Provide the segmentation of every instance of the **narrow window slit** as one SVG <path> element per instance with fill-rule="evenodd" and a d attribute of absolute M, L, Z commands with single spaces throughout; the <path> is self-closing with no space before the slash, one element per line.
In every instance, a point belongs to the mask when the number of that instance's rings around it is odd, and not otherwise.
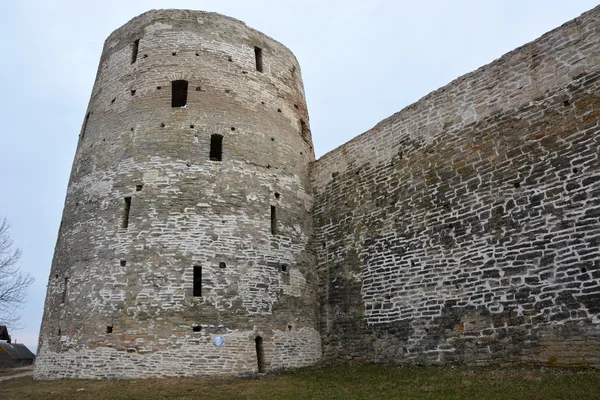
<path fill-rule="evenodd" d="M 63 304 L 66 302 L 67 296 L 67 295 L 68 277 L 65 277 L 64 280 L 64 286 L 62 295 L 61 304 Z"/>
<path fill-rule="evenodd" d="M 222 161 L 222 150 L 223 136 L 218 134 L 212 134 L 211 137 L 210 150 L 209 159 L 212 161 Z"/>
<path fill-rule="evenodd" d="M 131 60 L 131 64 L 133 64 L 136 62 L 138 54 L 139 48 L 139 44 L 140 40 L 138 39 L 133 42 L 132 55 Z"/>
<path fill-rule="evenodd" d="M 91 113 L 89 112 L 87 112 L 84 118 L 84 120 L 81 133 L 81 139 L 83 139 L 85 135 L 86 132 L 89 119 Z"/>
<path fill-rule="evenodd" d="M 259 72 L 263 72 L 263 68 L 262 49 L 260 48 L 255 46 L 254 49 L 255 54 L 256 70 Z"/>
<path fill-rule="evenodd" d="M 120 265 L 121 267 L 125 267 L 126 265 L 126 260 L 122 259 L 121 261 L 120 259 Z"/>
<path fill-rule="evenodd" d="M 277 234 L 277 225 L 276 212 L 276 208 L 275 206 L 271 206 L 271 234 L 273 235 Z"/>
<path fill-rule="evenodd" d="M 196 325 L 192 327 L 192 331 L 195 332 L 200 332 L 201 330 L 201 326 Z"/>
<path fill-rule="evenodd" d="M 257 357 L 258 371 L 260 373 L 264 373 L 265 371 L 264 353 L 263 344 L 263 339 L 260 335 L 255 338 L 255 345 Z"/>
<path fill-rule="evenodd" d="M 131 197 L 125 197 L 124 200 L 124 210 L 122 222 L 122 228 L 128 228 L 129 221 L 129 217 L 131 205 Z"/>
<path fill-rule="evenodd" d="M 306 123 L 303 119 L 300 119 L 301 130 L 301 134 L 304 139 L 308 139 L 309 138 L 310 134 L 308 127 Z"/>
<path fill-rule="evenodd" d="M 219 268 L 223 268 L 222 269 L 226 268 L 226 263 L 224 262 L 220 262 L 219 264 Z"/>
<path fill-rule="evenodd" d="M 200 266 L 194 266 L 193 269 L 193 296 L 196 297 L 202 296 L 202 267 Z"/>
<path fill-rule="evenodd" d="M 188 82 L 184 80 L 176 80 L 172 82 L 172 107 L 183 107 L 187 105 L 187 100 Z"/>
<path fill-rule="evenodd" d="M 107 325 L 106 328 L 106 332 L 107 334 L 111 334 L 113 331 L 113 326 L 111 325 Z"/>

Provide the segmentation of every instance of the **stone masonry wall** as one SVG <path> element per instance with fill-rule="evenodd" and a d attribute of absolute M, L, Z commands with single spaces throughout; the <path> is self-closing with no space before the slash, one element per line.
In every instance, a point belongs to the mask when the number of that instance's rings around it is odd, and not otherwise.
<path fill-rule="evenodd" d="M 525 363 L 560 365 L 600 366 L 600 8 L 596 8 L 563 26 L 436 91 L 385 120 L 367 132 L 318 160 L 312 168 L 312 182 L 315 193 L 314 222 L 317 261 L 321 295 L 321 331 L 325 359 L 354 359 L 399 363 L 468 363 L 472 364 Z"/>
<path fill-rule="evenodd" d="M 253 373 L 262 370 L 311 364 L 320 359 L 321 351 L 318 329 L 317 281 L 313 256 L 307 249 L 312 232 L 312 199 L 308 165 L 314 159 L 299 63 L 287 48 L 236 20 L 216 14 L 192 11 L 162 10 L 142 14 L 114 32 L 106 41 L 76 152 L 48 286 L 35 375 L 39 380 L 63 377 L 94 378 L 119 378 Z M 172 81 L 188 81 L 186 105 L 172 108 Z M 210 159 L 212 135 L 222 136 L 222 160 Z M 195 274 L 201 278 L 200 293 L 194 294 Z M 222 348 L 212 345 L 216 335 L 225 338 Z M 261 49 L 262 71 L 257 67 L 257 48 Z"/>

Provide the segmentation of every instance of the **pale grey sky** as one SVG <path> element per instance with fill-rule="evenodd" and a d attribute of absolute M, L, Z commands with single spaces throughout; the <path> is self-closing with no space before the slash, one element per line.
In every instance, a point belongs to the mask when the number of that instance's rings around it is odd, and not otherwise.
<path fill-rule="evenodd" d="M 27 304 L 22 313 L 22 330 L 12 331 L 13 337 L 35 350 L 48 277 L 77 139 L 89 98 L 104 40 L 114 30 L 138 14 L 154 8 L 183 8 L 218 12 L 241 20 L 284 44 L 294 52 L 301 66 L 317 157 L 369 129 L 381 120 L 458 77 L 492 61 L 505 53 L 534 39 L 597 5 L 595 0 L 497 0 L 493 1 L 457 0 L 452 2 L 439 0 L 406 1 L 396 0 L 309 0 L 297 1 L 275 0 L 128 0 L 93 2 L 69 0 L 31 0 L 27 1 L 4 1 L 0 6 L 3 22 L 0 26 L 0 85 L 0 113 L 2 125 L 0 132 L 0 215 L 10 220 L 14 242 L 23 250 L 21 269 L 35 276 L 36 281 L 29 291 Z"/>

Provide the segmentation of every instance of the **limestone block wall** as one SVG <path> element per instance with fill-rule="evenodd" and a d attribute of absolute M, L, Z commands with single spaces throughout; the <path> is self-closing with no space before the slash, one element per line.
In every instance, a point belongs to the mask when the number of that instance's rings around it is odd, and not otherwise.
<path fill-rule="evenodd" d="M 600 366 L 600 8 L 596 8 L 563 26 L 432 93 L 385 120 L 367 132 L 320 158 L 312 168 L 312 182 L 315 193 L 314 225 L 321 300 L 321 330 L 325 359 L 349 359 L 354 358 L 378 362 L 442 364 L 456 362 L 477 364 L 516 363 Z"/>
<path fill-rule="evenodd" d="M 312 254 L 306 248 L 312 232 L 312 195 L 308 166 L 314 157 L 299 65 L 290 50 L 237 20 L 212 13 L 174 10 L 154 10 L 138 16 L 116 31 L 106 40 L 91 98 L 79 138 L 49 280 L 35 373 L 35 378 L 112 378 L 246 373 L 314 363 L 321 355 L 318 328 L 317 281 Z M 224 337 L 224 346 L 214 346 L 214 337 Z"/>

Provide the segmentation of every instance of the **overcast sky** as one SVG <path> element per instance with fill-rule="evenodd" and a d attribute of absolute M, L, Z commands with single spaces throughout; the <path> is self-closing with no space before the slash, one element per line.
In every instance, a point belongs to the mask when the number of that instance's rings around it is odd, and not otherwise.
<path fill-rule="evenodd" d="M 596 6 L 596 0 L 498 0 L 494 1 L 310 0 L 295 1 L 279 0 L 105 0 L 101 1 L 47 0 L 12 1 L 3 0 L 0 9 L 3 20 L 0 26 L 0 77 L 2 90 L 0 94 L 0 216 L 5 216 L 12 225 L 11 234 L 16 245 L 22 249 L 21 269 L 33 275 L 36 281 L 28 293 L 28 301 L 22 313 L 22 330 L 12 331 L 13 337 L 35 350 L 43 309 L 46 287 L 77 139 L 87 106 L 104 40 L 114 30 L 138 14 L 154 8 L 184 8 L 218 12 L 241 20 L 290 48 L 301 65 L 310 116 L 310 123 L 317 157 L 344 143 L 432 91 L 524 44 Z"/>

